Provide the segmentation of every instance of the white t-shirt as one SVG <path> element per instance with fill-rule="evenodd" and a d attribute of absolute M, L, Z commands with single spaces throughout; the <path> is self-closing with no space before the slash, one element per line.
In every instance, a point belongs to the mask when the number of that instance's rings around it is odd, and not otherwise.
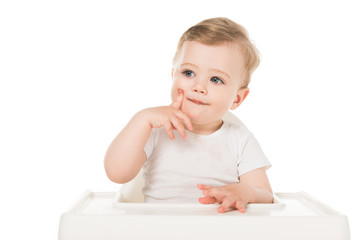
<path fill-rule="evenodd" d="M 145 202 L 190 203 L 197 203 L 199 197 L 203 196 L 201 191 L 197 188 L 197 184 L 205 184 L 213 186 L 221 186 L 239 182 L 238 178 L 243 174 L 258 168 L 263 167 L 269 168 L 271 165 L 261 149 L 260 145 L 251 132 L 242 124 L 235 124 L 225 121 L 219 130 L 209 135 L 198 135 L 191 132 L 187 131 L 187 139 L 182 139 L 180 135 L 175 131 L 175 141 L 170 139 L 163 128 L 154 128 L 149 138 L 144 150 L 147 156 L 147 160 L 144 165 L 144 174 L 145 186 L 143 190 Z"/>

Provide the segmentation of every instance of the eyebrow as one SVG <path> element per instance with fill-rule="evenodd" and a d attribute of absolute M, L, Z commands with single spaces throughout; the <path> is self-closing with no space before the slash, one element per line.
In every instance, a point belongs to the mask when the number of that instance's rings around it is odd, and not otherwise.
<path fill-rule="evenodd" d="M 218 69 L 212 68 L 208 69 L 210 70 L 224 75 L 228 78 L 231 79 L 231 77 L 226 73 Z M 188 65 L 189 65 L 197 69 L 200 68 L 196 65 L 191 63 L 184 63 L 180 65 L 182 67 Z"/>

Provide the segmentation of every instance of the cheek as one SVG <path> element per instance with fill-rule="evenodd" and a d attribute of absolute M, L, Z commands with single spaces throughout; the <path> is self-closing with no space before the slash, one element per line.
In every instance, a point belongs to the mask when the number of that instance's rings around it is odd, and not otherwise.
<path fill-rule="evenodd" d="M 231 92 L 225 92 L 219 95 L 218 95 L 216 99 L 218 99 L 217 104 L 217 109 L 220 111 L 225 111 L 229 110 L 232 105 L 233 102 L 235 97 L 229 97 L 233 95 Z M 225 96 L 227 97 L 224 97 Z"/>
<path fill-rule="evenodd" d="M 175 101 L 178 95 L 178 91 L 179 87 L 177 86 L 175 82 L 174 82 L 171 89 L 171 100 L 174 101 Z"/>

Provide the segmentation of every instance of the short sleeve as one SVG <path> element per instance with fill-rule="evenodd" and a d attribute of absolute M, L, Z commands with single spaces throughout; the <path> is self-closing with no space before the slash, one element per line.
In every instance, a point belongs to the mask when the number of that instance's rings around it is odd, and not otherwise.
<path fill-rule="evenodd" d="M 260 145 L 252 133 L 246 134 L 243 144 L 239 144 L 238 155 L 238 165 L 237 163 L 238 171 L 238 175 L 240 176 L 255 169 L 265 167 L 268 169 L 271 167 L 271 164 L 265 155 L 260 146 Z"/>
<path fill-rule="evenodd" d="M 156 132 L 155 130 L 157 129 L 152 129 L 151 133 L 146 144 L 144 148 L 144 151 L 147 157 L 147 160 L 153 151 L 155 144 L 155 136 Z"/>

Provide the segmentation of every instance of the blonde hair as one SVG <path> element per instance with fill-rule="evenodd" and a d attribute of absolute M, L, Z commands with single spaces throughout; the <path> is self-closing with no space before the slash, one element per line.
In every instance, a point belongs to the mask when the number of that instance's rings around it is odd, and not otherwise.
<path fill-rule="evenodd" d="M 200 43 L 208 46 L 221 44 L 229 42 L 230 43 L 239 43 L 242 48 L 242 52 L 244 56 L 244 63 L 242 67 L 244 68 L 244 77 L 243 82 L 241 86 L 243 88 L 247 87 L 250 81 L 251 75 L 253 71 L 257 68 L 260 62 L 260 59 L 258 51 L 254 45 L 250 41 L 246 29 L 240 25 L 234 22 L 229 19 L 220 17 L 221 18 L 215 18 L 207 19 L 195 25 L 184 32 L 180 39 L 178 43 L 177 49 L 173 61 L 174 64 L 177 59 L 181 51 L 183 45 L 185 41 L 196 41 Z"/>

